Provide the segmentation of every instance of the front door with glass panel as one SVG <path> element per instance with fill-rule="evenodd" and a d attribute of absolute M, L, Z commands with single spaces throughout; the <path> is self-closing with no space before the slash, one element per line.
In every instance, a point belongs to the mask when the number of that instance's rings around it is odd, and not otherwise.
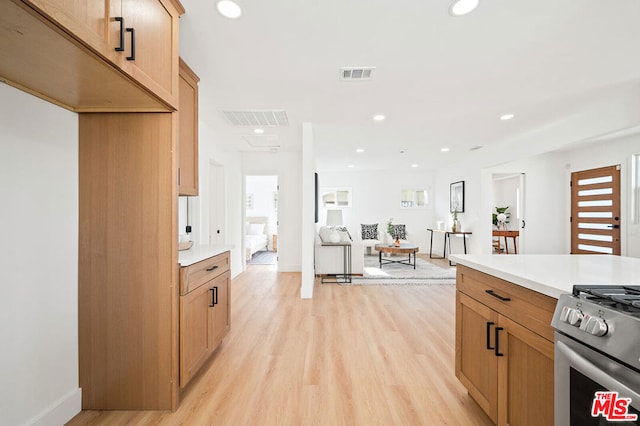
<path fill-rule="evenodd" d="M 578 254 L 594 253 L 620 255 L 621 251 L 620 236 L 620 166 L 618 165 L 571 173 L 571 254 Z"/>

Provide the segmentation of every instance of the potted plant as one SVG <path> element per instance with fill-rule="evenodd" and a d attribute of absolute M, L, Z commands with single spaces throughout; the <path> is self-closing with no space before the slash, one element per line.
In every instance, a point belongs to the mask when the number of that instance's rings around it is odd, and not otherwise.
<path fill-rule="evenodd" d="M 393 218 L 390 218 L 388 222 L 387 223 L 387 233 L 393 237 L 395 241 L 394 244 L 397 248 L 398 247 L 400 246 L 400 242 L 395 228 L 392 223 Z"/>

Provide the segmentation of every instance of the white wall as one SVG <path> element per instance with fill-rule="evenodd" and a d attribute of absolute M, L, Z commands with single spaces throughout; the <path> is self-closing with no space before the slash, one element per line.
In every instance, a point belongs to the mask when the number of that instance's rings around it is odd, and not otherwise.
<path fill-rule="evenodd" d="M 408 239 L 419 247 L 421 253 L 429 253 L 429 235 L 427 228 L 436 227 L 435 202 L 435 190 L 434 172 L 415 169 L 392 171 L 319 171 L 319 187 L 322 193 L 322 188 L 349 188 L 352 193 L 352 207 L 343 208 L 343 220 L 355 240 L 361 238 L 361 224 L 369 224 L 378 223 L 378 232 L 385 232 L 388 219 L 393 218 L 393 224 L 406 224 Z M 429 204 L 424 208 L 417 208 L 411 209 L 401 208 L 401 191 L 406 189 L 425 190 L 429 193 Z M 318 226 L 324 226 L 326 222 L 326 211 L 320 203 Z"/>
<path fill-rule="evenodd" d="M 77 115 L 0 83 L 0 201 L 0 266 L 3 276 L 0 286 L 0 400 L 1 423 L 6 425 L 37 424 L 63 424 L 81 410 L 81 391 L 78 386 L 78 306 L 77 302 L 78 234 L 78 122 Z"/>
<path fill-rule="evenodd" d="M 302 171 L 302 160 L 300 152 L 280 152 L 276 153 L 264 152 L 241 152 L 243 176 L 254 175 L 278 175 L 279 195 L 278 202 L 278 270 L 285 272 L 300 272 L 302 259 L 301 254 L 301 235 L 302 223 L 301 219 Z M 239 195 L 244 203 L 243 193 L 239 190 Z M 241 213 L 238 218 L 243 218 Z"/>
<path fill-rule="evenodd" d="M 640 258 L 640 224 L 630 223 L 631 209 L 630 200 L 631 156 L 640 152 L 640 134 L 596 143 L 564 151 L 552 152 L 481 169 L 462 168 L 437 171 L 437 187 L 436 216 L 438 220 L 447 214 L 449 183 L 465 179 L 465 213 L 460 214 L 464 229 L 474 232 L 469 241 L 469 253 L 491 253 L 490 217 L 494 207 L 494 200 L 492 175 L 499 173 L 525 173 L 525 215 L 526 225 L 524 238 L 519 243 L 519 249 L 525 254 L 564 254 L 570 252 L 570 172 L 619 164 L 621 165 L 621 241 L 622 255 Z M 460 245 L 452 251 L 460 251 Z"/>

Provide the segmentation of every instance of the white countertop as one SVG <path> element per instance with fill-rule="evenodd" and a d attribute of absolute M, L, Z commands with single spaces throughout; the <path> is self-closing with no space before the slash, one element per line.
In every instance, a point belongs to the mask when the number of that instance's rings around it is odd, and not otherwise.
<path fill-rule="evenodd" d="M 563 293 L 571 293 L 573 285 L 628 285 L 632 284 L 640 285 L 640 258 L 636 258 L 604 255 L 485 255 L 450 255 L 452 261 L 522 286 L 557 299 Z"/>
<path fill-rule="evenodd" d="M 180 266 L 188 266 L 206 259 L 231 250 L 235 246 L 229 245 L 222 246 L 206 245 L 193 245 L 190 249 L 181 251 L 178 252 L 178 261 Z"/>

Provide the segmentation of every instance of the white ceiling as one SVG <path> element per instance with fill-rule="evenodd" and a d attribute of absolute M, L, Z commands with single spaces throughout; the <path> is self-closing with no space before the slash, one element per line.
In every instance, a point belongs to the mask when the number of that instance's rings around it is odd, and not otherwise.
<path fill-rule="evenodd" d="M 418 166 L 421 170 L 447 167 L 457 162 L 539 153 L 640 125 L 640 0 L 482 0 L 477 10 L 461 18 L 448 15 L 449 0 L 237 0 L 244 12 L 240 18 L 232 21 L 217 14 L 214 0 L 181 0 L 187 12 L 181 19 L 180 54 L 201 78 L 200 116 L 222 140 L 243 150 L 262 149 L 275 143 L 283 150 L 301 150 L 301 123 L 313 123 L 319 170 L 345 170 L 349 163 L 357 170 Z M 223 110 L 265 110 L 284 109 L 288 116 L 290 126 L 266 128 L 265 136 L 254 136 L 251 127 L 234 127 L 221 115 Z M 349 82 L 339 80 L 341 66 L 375 66 L 372 80 Z M 501 121 L 498 116 L 509 112 L 517 115 L 512 121 Z M 377 113 L 386 114 L 387 120 L 376 123 L 370 118 Z M 440 147 L 450 147 L 449 153 L 440 153 Z M 365 148 L 365 153 L 357 154 L 355 148 Z M 474 146 L 484 146 L 478 151 L 469 151 Z"/>

